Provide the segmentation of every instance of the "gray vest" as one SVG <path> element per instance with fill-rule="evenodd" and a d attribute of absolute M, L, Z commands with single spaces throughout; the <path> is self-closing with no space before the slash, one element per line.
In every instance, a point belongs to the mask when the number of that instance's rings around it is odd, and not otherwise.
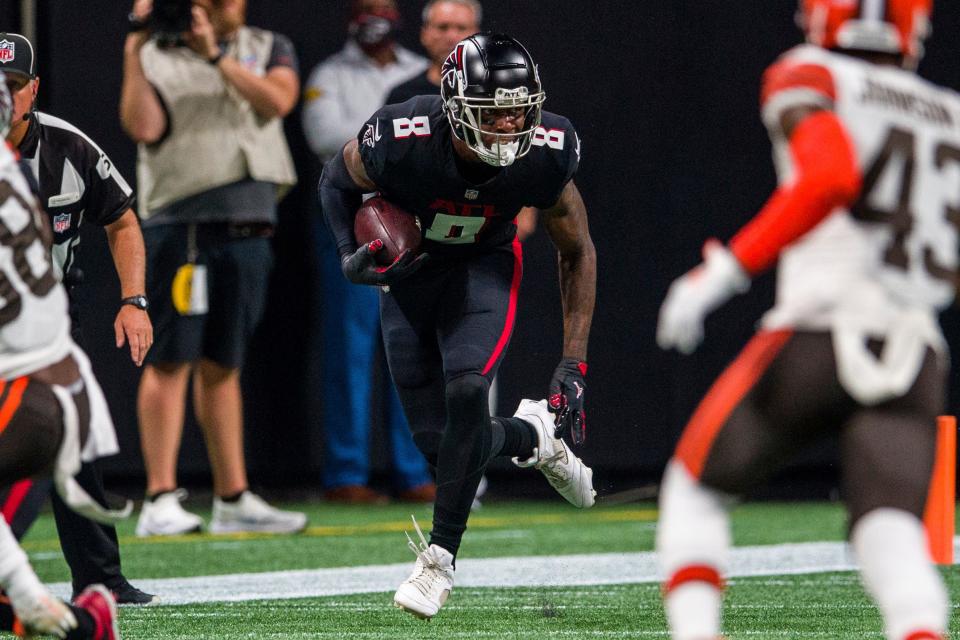
<path fill-rule="evenodd" d="M 151 40 L 141 49 L 141 61 L 147 78 L 163 99 L 168 113 L 168 136 L 157 145 L 139 144 L 138 151 L 139 214 L 145 219 L 160 208 L 187 197 L 221 186 L 249 178 L 278 185 L 278 198 L 296 182 L 296 173 L 279 118 L 265 119 L 259 116 L 248 101 L 222 78 L 220 71 L 186 48 L 160 49 Z M 265 75 L 274 37 L 271 32 L 242 26 L 226 48 L 226 55 L 237 59 L 258 76 Z"/>

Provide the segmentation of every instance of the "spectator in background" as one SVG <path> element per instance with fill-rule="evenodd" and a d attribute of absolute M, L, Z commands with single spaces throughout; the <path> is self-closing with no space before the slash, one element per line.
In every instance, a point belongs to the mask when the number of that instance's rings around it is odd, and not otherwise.
<path fill-rule="evenodd" d="M 0 63 L 13 103 L 13 120 L 5 140 L 20 153 L 22 167 L 27 169 L 38 190 L 40 204 L 53 231 L 52 267 L 69 295 L 72 337 L 78 345 L 83 345 L 75 290 L 84 277 L 74 263 L 74 251 L 80 241 L 80 224 L 85 220 L 104 229 L 120 282 L 120 293 L 114 327 L 118 348 L 128 343 L 133 362 L 140 367 L 154 337 L 145 298 L 145 254 L 142 234 L 133 207 L 134 198 L 132 190 L 106 154 L 90 138 L 69 123 L 34 109 L 40 85 L 32 43 L 20 33 L 0 33 L 0 41 L 6 42 L 6 56 Z M 0 502 L 15 535 L 21 537 L 36 517 L 50 493 L 61 547 L 71 570 L 75 597 L 91 584 L 102 583 L 113 592 L 118 602 L 126 604 L 149 604 L 155 597 L 132 586 L 122 574 L 117 533 L 113 525 L 96 523 L 70 509 L 55 491 L 51 495 L 49 482 L 27 477 L 13 485 Z M 76 479 L 93 498 L 106 505 L 101 473 L 93 463 L 84 463 Z M 96 274 L 95 279 L 100 280 L 108 274 Z"/>
<path fill-rule="evenodd" d="M 147 496 L 136 528 L 139 536 L 179 534 L 200 529 L 203 520 L 181 508 L 184 491 L 177 489 L 176 464 L 182 434 L 187 388 L 192 375 L 194 408 L 208 447 L 214 482 L 213 518 L 209 529 L 214 533 L 241 531 L 294 532 L 306 527 L 305 514 L 277 510 L 249 491 L 243 449 L 240 373 L 247 345 L 262 314 L 272 262 L 270 241 L 279 197 L 297 180 L 282 128 L 282 118 L 294 108 L 300 88 L 293 44 L 283 35 L 245 26 L 246 0 L 194 0 L 191 29 L 181 35 L 184 46 L 162 49 L 143 27 L 152 10 L 152 0 L 136 0 L 131 18 L 135 24 L 125 43 L 120 117 L 125 131 L 139 144 L 138 169 L 140 208 L 148 256 L 148 287 L 158 336 L 141 379 L 138 396 L 141 441 L 147 474 Z"/>
<path fill-rule="evenodd" d="M 323 420 L 325 447 L 323 483 L 327 500 L 355 503 L 383 503 L 387 498 L 368 487 L 372 384 L 380 339 L 378 306 L 376 290 L 351 286 L 341 275 L 339 258 L 320 217 L 316 215 L 314 228 L 323 286 L 322 308 L 323 338 L 322 350 L 324 399 Z M 426 61 L 395 43 L 394 36 L 401 20 L 394 0 L 356 0 L 353 4 L 348 29 L 350 37 L 343 49 L 318 65 L 311 74 L 305 91 L 304 128 L 311 149 L 323 163 L 335 155 L 356 133 L 370 113 L 380 107 L 391 87 L 425 70 Z M 402 500 L 432 501 L 435 491 L 425 460 L 414 445 L 393 384 L 385 381 L 386 419 L 397 491 Z"/>
<path fill-rule="evenodd" d="M 420 41 L 430 58 L 430 65 L 423 73 L 394 87 L 388 95 L 385 104 L 393 104 L 400 103 L 419 95 L 435 95 L 440 93 L 441 73 L 442 64 L 458 42 L 479 31 L 482 21 L 482 5 L 476 0 L 429 0 L 423 8 Z M 537 209 L 532 207 L 524 207 L 516 218 L 518 238 L 523 241 L 535 231 L 537 220 Z M 497 397 L 494 389 L 491 394 L 492 401 Z M 495 412 L 495 406 L 490 409 Z"/>
<path fill-rule="evenodd" d="M 400 103 L 419 95 L 440 94 L 441 72 L 442 64 L 457 43 L 478 31 L 482 22 L 482 8 L 478 0 L 429 0 L 423 8 L 420 41 L 430 59 L 430 64 L 424 72 L 398 85 L 391 90 L 386 100 L 386 104 Z"/>

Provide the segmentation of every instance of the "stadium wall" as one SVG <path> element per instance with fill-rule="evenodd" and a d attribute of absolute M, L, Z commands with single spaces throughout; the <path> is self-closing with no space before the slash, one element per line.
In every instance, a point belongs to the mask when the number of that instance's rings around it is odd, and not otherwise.
<path fill-rule="evenodd" d="M 657 479 L 687 416 L 715 376 L 745 342 L 772 297 L 772 277 L 761 277 L 751 292 L 717 313 L 707 324 L 707 346 L 688 358 L 660 352 L 654 342 L 656 314 L 670 280 L 697 262 L 702 242 L 711 235 L 726 239 L 757 210 L 774 185 L 769 145 L 758 115 L 759 76 L 781 51 L 801 40 L 793 21 L 796 0 L 626 2 L 621 0 L 485 0 L 485 27 L 509 32 L 525 43 L 539 63 L 549 108 L 571 118 L 583 139 L 583 162 L 577 181 L 587 203 L 599 259 L 598 301 L 590 346 L 588 388 L 588 442 L 581 455 L 596 467 L 606 491 Z M 283 203 L 276 245 L 277 263 L 266 320 L 252 350 L 245 374 L 248 458 L 253 480 L 260 485 L 313 484 L 322 463 L 319 424 L 324 392 L 318 380 L 319 346 L 311 313 L 312 296 L 322 295 L 313 275 L 307 221 L 313 214 L 316 171 L 302 137 L 299 108 L 285 123 L 302 182 Z M 117 118 L 125 18 L 130 6 L 116 0 L 38 1 L 38 38 L 41 108 L 73 122 L 97 141 L 133 182 L 135 147 L 122 133 Z M 138 374 L 126 354 L 114 349 L 112 326 L 118 287 L 102 232 L 86 227 L 79 261 L 87 276 L 82 299 L 85 339 L 119 427 L 124 453 L 105 466 L 111 479 L 140 483 L 142 465 L 136 428 L 135 398 Z M 560 352 L 561 324 L 555 253 L 542 230 L 527 243 L 518 322 L 500 381 L 500 412 L 509 414 L 522 396 L 542 396 Z M 250 0 L 249 23 L 287 33 L 297 46 L 303 78 L 318 61 L 343 46 L 347 3 L 311 0 Z M 940 1 L 934 20 L 934 33 L 921 72 L 940 83 L 960 88 L 957 40 L 948 35 L 960 32 L 960 6 Z M 207 467 L 200 431 L 187 427 L 180 465 L 186 481 L 204 479 Z M 420 2 L 398 0 L 407 25 L 400 41 L 416 49 Z M 830 468 L 834 448 L 828 443 L 800 460 L 805 470 Z M 19 14 L 13 3 L 0 3 L 0 19 L 16 22 Z M 960 337 L 956 312 L 944 316 L 948 337 Z"/>

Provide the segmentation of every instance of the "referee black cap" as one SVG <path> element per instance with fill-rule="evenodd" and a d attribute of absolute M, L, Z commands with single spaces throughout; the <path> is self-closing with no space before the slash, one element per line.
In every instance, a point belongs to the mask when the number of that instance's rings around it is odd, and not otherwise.
<path fill-rule="evenodd" d="M 33 80 L 36 76 L 36 64 L 34 51 L 32 43 L 23 35 L 15 33 L 0 32 L 0 71 L 9 74 L 19 74 Z"/>

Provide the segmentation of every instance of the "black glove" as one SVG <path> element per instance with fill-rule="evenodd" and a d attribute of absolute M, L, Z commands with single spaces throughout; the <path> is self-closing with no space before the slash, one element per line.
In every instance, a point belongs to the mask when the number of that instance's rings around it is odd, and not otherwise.
<path fill-rule="evenodd" d="M 382 240 L 376 239 L 361 247 L 353 253 L 342 258 L 341 268 L 344 275 L 351 283 L 378 286 L 389 286 L 413 274 L 423 266 L 428 258 L 426 253 L 416 256 L 409 250 L 405 251 L 391 264 L 385 267 L 377 264 L 374 255 L 383 248 Z"/>
<path fill-rule="evenodd" d="M 585 383 L 584 379 L 587 369 L 587 363 L 571 358 L 564 358 L 556 368 L 550 384 L 548 402 L 551 412 L 556 414 L 554 438 L 560 438 L 565 428 L 569 428 L 573 444 L 581 444 L 585 441 L 586 429 L 584 409 L 585 396 Z"/>

